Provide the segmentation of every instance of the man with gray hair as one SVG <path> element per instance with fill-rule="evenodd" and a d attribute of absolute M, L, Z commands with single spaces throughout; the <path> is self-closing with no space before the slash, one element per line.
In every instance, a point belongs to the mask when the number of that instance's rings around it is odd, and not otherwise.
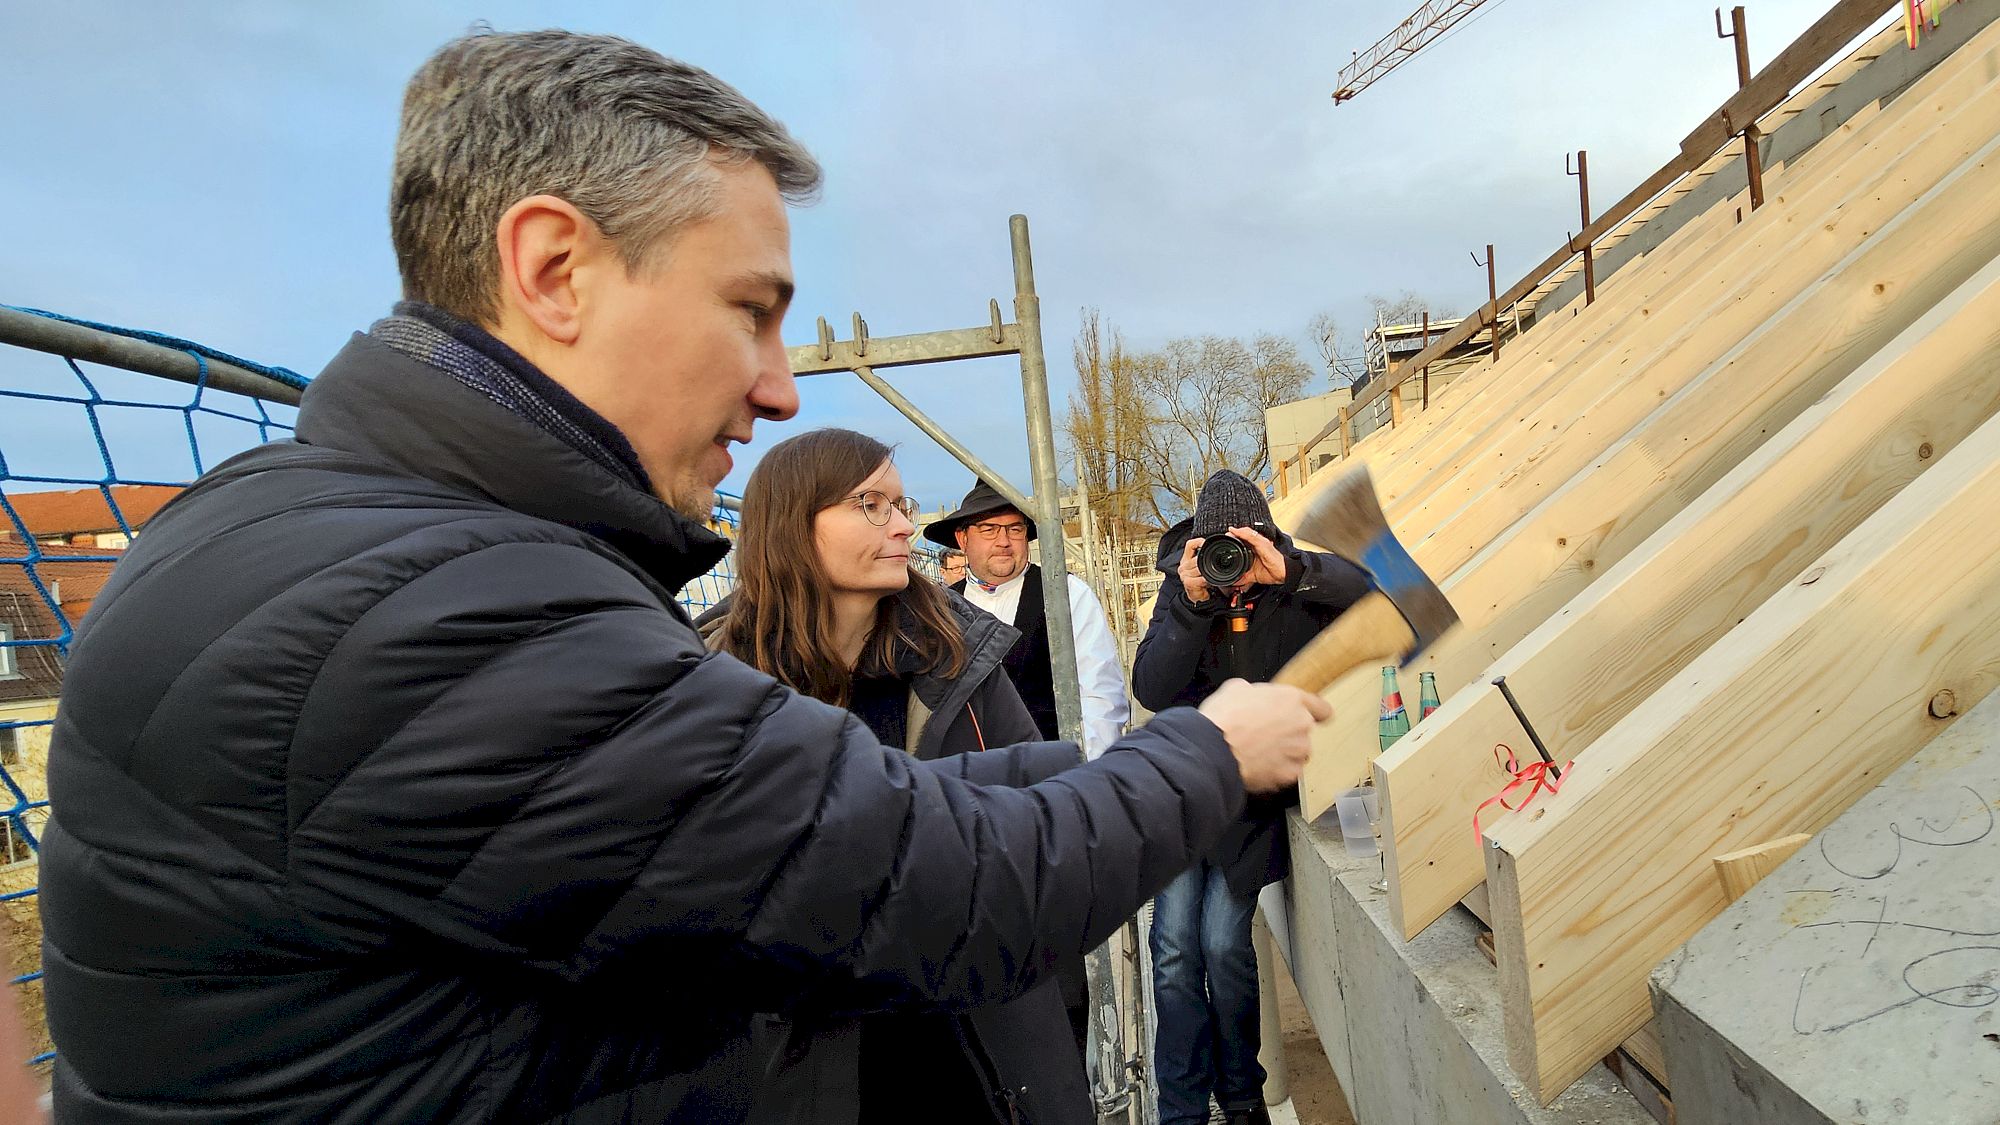
<path fill-rule="evenodd" d="M 927 764 L 880 745 L 862 723 L 704 648 L 673 595 L 728 549 L 701 525 L 737 444 L 798 409 L 779 326 L 792 294 L 786 202 L 813 192 L 820 169 L 774 120 L 711 75 L 613 37 L 477 34 L 446 45 L 413 78 L 404 106 L 390 214 L 406 300 L 335 357 L 304 397 L 294 441 L 266 444 L 213 469 L 153 520 L 122 561 L 76 641 L 53 739 L 42 895 L 57 1117 L 92 1122 L 741 1121 L 767 1064 L 751 1051 L 751 1012 L 964 1008 L 1019 995 L 1060 959 L 1092 946 L 1215 840 L 1251 792 L 1293 782 L 1324 704 L 1292 689 L 1235 684 L 1197 709 L 1171 710 L 1086 767 L 1066 745 L 1039 742 Z M 992 1108 L 1037 1121 L 1083 1121 L 1088 1106 L 1038 1104 L 1025 1086 Z"/>

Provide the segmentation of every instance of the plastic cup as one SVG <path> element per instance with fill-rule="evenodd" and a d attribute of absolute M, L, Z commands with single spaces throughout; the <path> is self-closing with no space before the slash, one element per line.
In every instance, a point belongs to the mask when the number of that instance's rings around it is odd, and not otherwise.
<path fill-rule="evenodd" d="M 1378 798 L 1375 788 L 1366 786 L 1346 789 L 1336 797 L 1335 805 L 1346 851 L 1352 858 L 1373 858 L 1381 852 L 1372 824 L 1378 815 Z"/>

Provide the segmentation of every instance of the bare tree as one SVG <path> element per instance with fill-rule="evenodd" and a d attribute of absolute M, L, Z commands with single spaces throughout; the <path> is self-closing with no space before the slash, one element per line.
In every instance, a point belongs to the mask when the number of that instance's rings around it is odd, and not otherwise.
<path fill-rule="evenodd" d="M 1245 416 L 1244 395 L 1253 362 L 1248 349 L 1238 340 L 1214 336 L 1173 338 L 1158 352 L 1139 356 L 1132 373 L 1151 423 L 1134 436 L 1134 447 L 1151 488 L 1146 499 L 1158 526 L 1163 528 L 1192 511 L 1194 498 L 1201 481 L 1218 468 L 1235 468 L 1250 475 L 1251 470 L 1233 462 L 1241 452 Z"/>
<path fill-rule="evenodd" d="M 1426 313 L 1433 322 L 1449 319 L 1454 315 L 1443 307 L 1432 303 L 1429 299 L 1408 290 L 1392 296 L 1371 293 L 1366 300 L 1378 323 L 1386 325 L 1420 324 Z"/>
<path fill-rule="evenodd" d="M 1212 335 L 1171 339 L 1156 351 L 1128 352 L 1115 330 L 1107 333 L 1096 312 L 1086 311 L 1073 351 L 1079 381 L 1062 426 L 1067 446 L 1079 456 L 1096 505 L 1103 514 L 1148 522 L 1161 530 L 1190 513 L 1200 484 L 1216 469 L 1230 468 L 1256 480 L 1269 469 L 1264 411 L 1298 397 L 1314 377 L 1294 342 L 1272 333 L 1249 341 Z"/>
<path fill-rule="evenodd" d="M 1088 307 L 1080 312 L 1080 327 L 1073 343 L 1073 360 L 1078 380 L 1076 390 L 1071 393 L 1061 428 L 1064 448 L 1080 465 L 1084 484 L 1094 497 L 1104 498 L 1113 486 L 1115 448 L 1110 436 L 1114 423 L 1110 416 L 1113 389 L 1109 383 L 1103 344 L 1100 313 Z"/>
<path fill-rule="evenodd" d="M 1308 320 L 1307 331 L 1327 377 L 1328 385 L 1335 389 L 1351 386 L 1363 377 L 1366 369 L 1360 339 L 1344 339 L 1337 320 L 1331 312 L 1321 311 Z"/>
<path fill-rule="evenodd" d="M 1064 449 L 1080 462 L 1094 510 L 1116 522 L 1133 519 L 1143 506 L 1141 485 L 1131 435 L 1147 426 L 1150 418 L 1136 396 L 1136 385 L 1131 373 L 1132 359 L 1125 350 L 1122 338 L 1113 328 L 1107 341 L 1099 312 L 1086 308 L 1072 350 L 1079 384 L 1071 396 L 1061 429 Z"/>

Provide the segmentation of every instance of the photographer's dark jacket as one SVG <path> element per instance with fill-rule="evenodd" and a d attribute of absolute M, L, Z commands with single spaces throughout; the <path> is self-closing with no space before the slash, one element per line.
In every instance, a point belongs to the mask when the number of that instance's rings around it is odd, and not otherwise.
<path fill-rule="evenodd" d="M 1216 726 L 1191 710 L 1164 714 L 1098 760 L 1027 788 L 1010 788 L 1075 750 L 1042 742 L 931 765 L 881 745 L 859 721 L 704 647 L 673 593 L 720 558 L 726 544 L 536 422 L 377 339 L 356 337 L 306 392 L 295 440 L 260 446 L 215 468 L 155 516 L 122 559 L 78 635 L 53 732 L 41 899 L 56 1118 L 87 1123 L 738 1122 L 755 1082 L 750 1016 L 803 1004 L 960 1010 L 1021 995 L 1063 957 L 1096 946 L 1215 839 L 1242 807 L 1240 770 Z"/>
<path fill-rule="evenodd" d="M 1156 563 L 1165 576 L 1145 635 L 1136 652 L 1132 673 L 1133 695 L 1150 710 L 1200 703 L 1228 677 L 1222 645 L 1227 629 L 1227 597 L 1218 594 L 1199 604 L 1189 601 L 1177 571 L 1193 523 L 1190 518 L 1170 528 L 1161 541 Z M 1284 585 L 1255 587 L 1245 600 L 1254 604 L 1241 652 L 1243 678 L 1258 682 L 1270 680 L 1285 662 L 1371 588 L 1364 570 L 1337 555 L 1300 550 L 1285 533 L 1279 531 L 1276 544 L 1287 563 Z M 1242 815 L 1206 858 L 1223 871 L 1233 892 L 1246 895 L 1288 874 L 1288 852 L 1283 822 L 1284 810 L 1297 802 L 1296 788 L 1275 795 L 1250 797 Z"/>

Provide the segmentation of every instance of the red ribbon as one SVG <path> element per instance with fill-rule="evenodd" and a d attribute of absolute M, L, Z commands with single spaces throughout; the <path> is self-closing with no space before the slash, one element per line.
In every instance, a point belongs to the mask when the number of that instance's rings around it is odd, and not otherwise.
<path fill-rule="evenodd" d="M 1538 793 L 1545 790 L 1552 794 L 1559 793 L 1562 773 L 1573 767 L 1573 760 L 1558 769 L 1551 763 L 1537 760 L 1523 767 L 1511 747 L 1501 742 L 1492 748 L 1496 763 L 1511 778 L 1495 795 L 1480 804 L 1473 815 L 1473 826 L 1476 846 L 1484 844 L 1480 823 L 1481 813 L 1496 803 L 1509 812 L 1524 810 Z M 1507 804 L 1507 797 L 1515 790 L 1524 785 L 1530 787 L 1518 806 Z M 1500 755 L 1504 751 L 1506 756 L 1503 762 Z"/>

